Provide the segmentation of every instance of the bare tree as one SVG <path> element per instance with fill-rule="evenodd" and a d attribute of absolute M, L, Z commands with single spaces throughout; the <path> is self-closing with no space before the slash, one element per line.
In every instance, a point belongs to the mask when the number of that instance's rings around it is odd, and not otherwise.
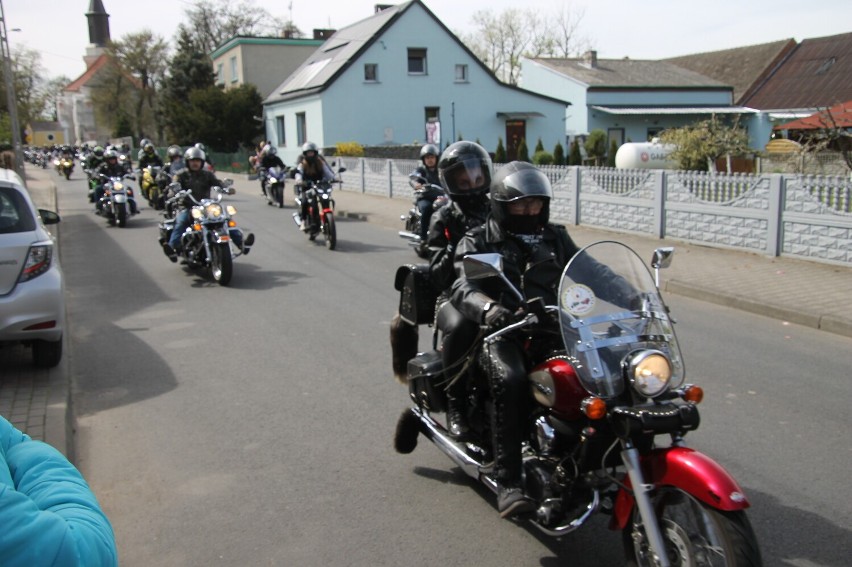
<path fill-rule="evenodd" d="M 477 30 L 470 34 L 463 34 L 459 36 L 471 50 L 500 80 L 513 85 L 518 83 L 520 76 L 520 63 L 522 57 L 567 57 L 577 53 L 589 45 L 589 41 L 579 35 L 579 27 L 583 17 L 583 11 L 573 11 L 569 6 L 561 8 L 553 17 L 530 8 L 524 10 L 513 8 L 509 8 L 498 14 L 490 10 L 477 11 L 472 18 Z"/>
<path fill-rule="evenodd" d="M 256 6 L 253 0 L 243 0 L 236 2 L 229 0 L 195 0 L 192 7 L 186 9 L 187 25 L 182 27 L 192 35 L 199 49 L 208 54 L 231 37 L 238 35 L 275 35 L 287 27 L 285 23 L 274 17 L 265 9 Z"/>

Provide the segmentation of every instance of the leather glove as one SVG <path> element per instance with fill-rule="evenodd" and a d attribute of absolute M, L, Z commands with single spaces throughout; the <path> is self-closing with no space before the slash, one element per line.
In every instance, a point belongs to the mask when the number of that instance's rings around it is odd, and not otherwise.
<path fill-rule="evenodd" d="M 512 321 L 513 313 L 498 303 L 489 303 L 483 314 L 483 324 L 489 327 L 504 327 Z"/>

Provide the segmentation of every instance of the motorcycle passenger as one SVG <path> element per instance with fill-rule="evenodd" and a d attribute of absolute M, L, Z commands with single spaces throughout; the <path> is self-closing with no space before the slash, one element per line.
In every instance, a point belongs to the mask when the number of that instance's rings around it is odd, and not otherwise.
<path fill-rule="evenodd" d="M 140 142 L 140 148 L 137 154 L 137 161 L 141 161 L 145 152 L 145 147 L 149 145 L 153 148 L 153 143 L 150 139 L 144 138 Z"/>
<path fill-rule="evenodd" d="M 210 198 L 211 187 L 224 185 L 213 173 L 204 168 L 205 160 L 205 155 L 203 151 L 195 147 L 190 147 L 183 156 L 187 166 L 174 176 L 174 181 L 180 184 L 181 189 L 189 190 L 196 201 Z M 180 246 L 181 236 L 189 226 L 191 222 L 190 210 L 193 202 L 187 197 L 181 205 L 181 209 L 177 214 L 174 227 L 168 242 L 163 244 L 164 252 L 173 263 L 177 261 L 177 251 Z M 242 234 L 238 228 L 231 232 L 231 236 L 235 244 L 246 254 L 254 241 L 254 235 L 250 233 L 246 238 L 244 246 Z"/>
<path fill-rule="evenodd" d="M 427 184 L 441 185 L 438 173 L 438 167 L 439 149 L 433 144 L 426 144 L 421 148 L 420 153 L 421 164 L 409 176 L 423 178 Z M 420 191 L 416 205 L 421 214 L 421 243 L 426 241 L 428 231 L 435 200 L 442 195 L 440 191 L 417 182 L 414 188 Z"/>
<path fill-rule="evenodd" d="M 96 172 L 97 184 L 94 191 L 94 200 L 97 209 L 96 212 L 100 212 L 102 208 L 101 200 L 105 193 L 105 181 L 103 176 L 110 177 L 122 177 L 125 172 L 123 167 L 118 160 L 118 153 L 111 149 L 104 152 L 104 162 L 97 168 Z"/>
<path fill-rule="evenodd" d="M 186 167 L 182 158 L 183 152 L 180 146 L 172 145 L 167 148 L 166 156 L 167 154 L 168 163 L 163 166 L 156 179 L 156 182 L 160 190 L 160 201 L 157 205 L 158 210 L 163 208 L 163 196 L 169 183 L 177 173 Z"/>
<path fill-rule="evenodd" d="M 447 418 L 447 429 L 451 437 L 462 440 L 469 431 L 465 414 L 466 381 L 456 376 L 467 352 L 474 343 L 479 331 L 479 325 L 462 316 L 448 300 L 450 288 L 455 280 L 454 249 L 466 232 L 482 224 L 486 219 L 489 208 L 488 192 L 492 171 L 490 156 L 480 145 L 461 140 L 449 146 L 441 156 L 438 167 L 440 181 L 451 201 L 435 213 L 428 231 L 427 241 L 431 254 L 429 273 L 430 284 L 439 292 L 436 324 L 442 335 L 442 354 L 448 399 Z M 392 365 L 398 381 L 405 383 L 407 361 L 418 353 L 417 327 L 404 322 L 398 315 L 391 322 Z"/>
<path fill-rule="evenodd" d="M 104 148 L 99 145 L 94 147 L 93 151 L 88 155 L 85 161 L 85 169 L 92 171 L 94 171 L 103 163 L 104 159 Z"/>
<path fill-rule="evenodd" d="M 308 184 L 308 182 L 331 181 L 335 180 L 334 173 L 324 159 L 320 155 L 316 144 L 307 141 L 302 147 L 301 157 L 295 173 L 295 187 L 298 195 L 301 196 L 300 229 L 305 232 L 312 229 L 313 219 L 308 219 L 308 203 L 301 190 L 302 186 Z"/>
<path fill-rule="evenodd" d="M 462 261 L 467 254 L 498 253 L 503 256 L 505 275 L 527 298 L 542 297 L 547 304 L 555 304 L 562 268 L 579 249 L 562 226 L 549 223 L 549 207 L 553 192 L 548 178 L 531 164 L 512 161 L 497 172 L 491 185 L 491 212 L 485 224 L 467 234 L 460 242 L 454 254 L 460 276 L 453 287 L 452 304 L 468 319 L 489 328 L 499 328 L 511 321 L 514 313 L 520 306 L 517 299 L 495 283 L 496 279 L 469 279 L 465 277 Z M 493 406 L 491 424 L 496 478 L 498 485 L 498 510 L 503 518 L 533 510 L 534 504 L 524 495 L 521 485 L 522 462 L 521 457 L 521 418 L 527 398 L 526 361 L 522 345 L 505 336 L 487 347 L 480 363 L 488 374 Z"/>
<path fill-rule="evenodd" d="M 215 169 L 213 162 L 210 160 L 206 146 L 202 143 L 199 142 L 194 145 L 194 147 L 202 151 L 205 155 L 204 162 L 204 168 L 214 173 Z"/>

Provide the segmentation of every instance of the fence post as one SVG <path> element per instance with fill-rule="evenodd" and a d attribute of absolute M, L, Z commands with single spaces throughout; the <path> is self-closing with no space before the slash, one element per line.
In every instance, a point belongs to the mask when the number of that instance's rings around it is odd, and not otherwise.
<path fill-rule="evenodd" d="M 662 170 L 657 170 L 654 180 L 653 188 L 654 200 L 653 210 L 654 226 L 657 237 L 661 239 L 665 237 L 666 227 L 666 206 L 667 185 L 668 177 L 666 171 Z"/>
<path fill-rule="evenodd" d="M 767 254 L 771 256 L 779 256 L 780 252 L 783 235 L 782 227 L 783 223 L 784 196 L 786 188 L 786 181 L 783 175 L 779 174 L 770 174 L 769 197 L 769 202 L 767 224 Z"/>
<path fill-rule="evenodd" d="M 361 179 L 361 192 L 364 193 L 366 192 L 366 165 L 365 158 L 358 158 L 360 167 Z"/>
<path fill-rule="evenodd" d="M 387 160 L 388 180 L 388 197 L 391 198 L 393 197 L 393 160 L 389 159 Z"/>
<path fill-rule="evenodd" d="M 570 199 L 572 200 L 573 218 L 567 220 L 573 225 L 579 225 L 581 220 L 580 209 L 581 183 L 582 181 L 581 166 L 572 166 L 573 180 L 573 194 L 570 195 Z"/>

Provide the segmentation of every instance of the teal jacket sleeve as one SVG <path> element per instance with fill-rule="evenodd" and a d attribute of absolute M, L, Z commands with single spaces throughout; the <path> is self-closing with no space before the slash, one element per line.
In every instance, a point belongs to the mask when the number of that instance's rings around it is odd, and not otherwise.
<path fill-rule="evenodd" d="M 32 440 L 0 416 L 0 537 L 0 564 L 13 567 L 39 565 L 68 566 L 113 566 L 118 564 L 113 531 L 111 525 L 79 471 L 58 451 L 46 443 Z"/>

